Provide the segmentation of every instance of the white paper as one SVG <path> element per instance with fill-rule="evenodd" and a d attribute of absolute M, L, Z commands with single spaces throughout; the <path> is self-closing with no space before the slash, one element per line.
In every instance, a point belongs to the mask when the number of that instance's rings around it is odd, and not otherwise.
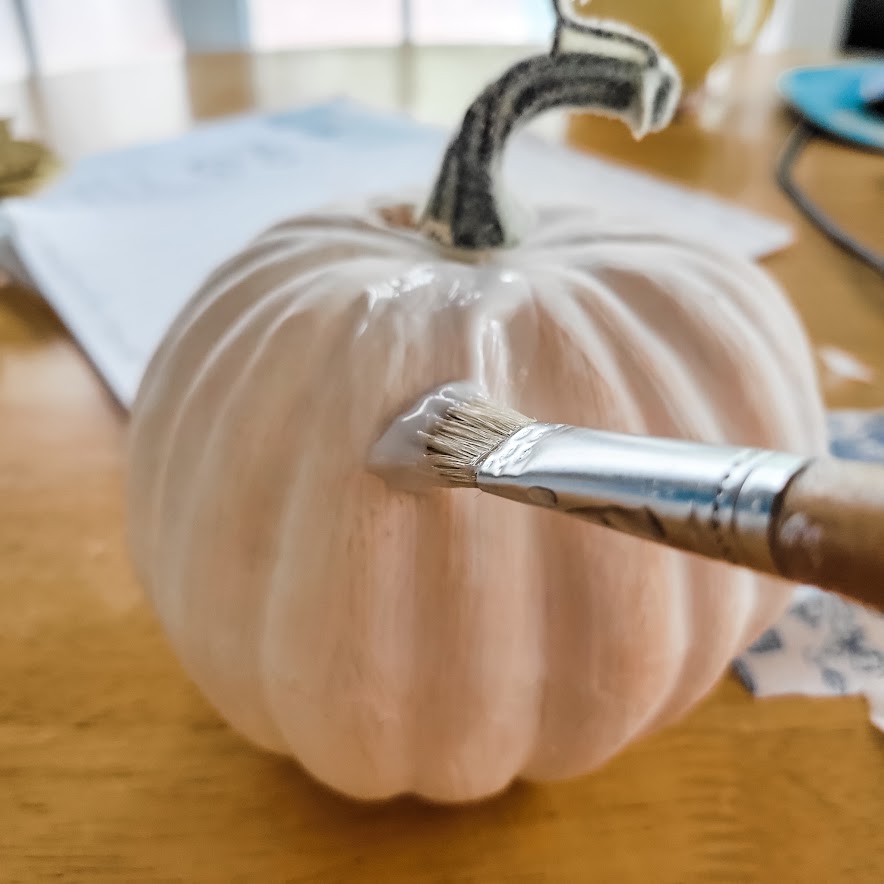
<path fill-rule="evenodd" d="M 376 112 L 345 100 L 282 113 L 240 117 L 203 127 L 179 139 L 91 157 L 77 164 L 57 185 L 37 196 L 4 203 L 9 240 L 0 246 L 0 266 L 36 286 L 57 311 L 123 405 L 130 407 L 148 360 L 176 313 L 212 269 L 272 223 L 322 204 L 360 195 L 413 189 L 423 193 L 432 181 L 448 136 L 443 130 L 422 126 L 400 116 Z M 612 207 L 662 225 L 665 229 L 758 258 L 791 242 L 789 228 L 717 199 L 526 136 L 516 137 L 505 167 L 515 191 L 528 199 L 544 198 Z"/>

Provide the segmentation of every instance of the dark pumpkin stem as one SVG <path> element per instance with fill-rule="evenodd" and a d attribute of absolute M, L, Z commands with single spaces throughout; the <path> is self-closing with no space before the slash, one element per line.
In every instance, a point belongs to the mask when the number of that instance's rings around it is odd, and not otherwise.
<path fill-rule="evenodd" d="M 620 24 L 596 20 L 578 20 L 559 11 L 552 53 L 529 58 L 514 65 L 481 93 L 466 113 L 460 128 L 448 147 L 421 222 L 423 232 L 446 245 L 464 249 L 483 250 L 515 244 L 517 237 L 507 220 L 502 191 L 501 170 L 503 149 L 514 130 L 548 109 L 569 107 L 587 110 L 622 119 L 638 138 L 668 126 L 678 103 L 682 82 L 673 64 L 651 40 Z"/>

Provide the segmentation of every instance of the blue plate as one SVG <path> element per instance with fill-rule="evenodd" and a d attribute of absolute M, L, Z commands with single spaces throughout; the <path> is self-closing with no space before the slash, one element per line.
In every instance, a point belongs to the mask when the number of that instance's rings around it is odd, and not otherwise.
<path fill-rule="evenodd" d="M 782 97 L 809 121 L 819 128 L 837 137 L 873 149 L 884 149 L 884 117 L 873 112 L 868 103 L 884 98 L 884 63 L 854 63 L 841 65 L 799 68 L 786 73 L 778 80 L 778 89 Z"/>

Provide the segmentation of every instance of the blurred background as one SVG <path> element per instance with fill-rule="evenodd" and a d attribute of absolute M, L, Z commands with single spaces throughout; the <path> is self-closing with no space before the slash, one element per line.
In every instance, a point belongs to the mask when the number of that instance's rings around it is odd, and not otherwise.
<path fill-rule="evenodd" d="M 195 118 L 233 113 L 252 107 L 274 109 L 345 94 L 377 107 L 403 109 L 426 123 L 451 124 L 479 85 L 534 45 L 548 45 L 553 19 L 551 0 L 75 0 L 0 0 L 0 119 L 9 119 L 16 135 L 48 137 L 68 161 L 100 149 L 178 134 Z M 788 50 L 795 62 L 828 59 L 840 51 L 884 47 L 884 0 L 647 0 L 575 0 L 582 13 L 621 17 L 654 34 L 673 55 L 681 66 L 693 64 L 705 74 L 707 63 L 726 55 L 719 43 L 726 19 L 766 22 L 760 33 L 751 32 L 754 48 L 770 55 Z M 94 122 L 83 125 L 84 108 Z"/>
<path fill-rule="evenodd" d="M 543 43 L 549 36 L 552 18 L 549 0 L 287 0 L 63 0 L 0 0 L 0 78 L 19 78 L 33 72 L 49 74 L 104 65 L 163 58 L 191 51 L 272 50 L 308 48 L 392 46 L 411 43 L 425 45 Z M 759 42 L 761 50 L 800 49 L 833 50 L 845 47 L 880 47 L 884 28 L 884 0 L 781 0 Z M 711 0 L 692 0 L 701 6 Z"/>

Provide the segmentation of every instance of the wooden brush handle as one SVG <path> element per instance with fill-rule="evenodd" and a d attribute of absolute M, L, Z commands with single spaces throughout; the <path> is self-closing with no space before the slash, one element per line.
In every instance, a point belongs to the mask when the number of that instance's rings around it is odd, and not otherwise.
<path fill-rule="evenodd" d="M 835 460 L 814 461 L 791 482 L 785 492 L 771 532 L 771 551 L 782 575 L 794 581 L 818 586 L 835 591 L 884 612 L 884 468 Z"/>

